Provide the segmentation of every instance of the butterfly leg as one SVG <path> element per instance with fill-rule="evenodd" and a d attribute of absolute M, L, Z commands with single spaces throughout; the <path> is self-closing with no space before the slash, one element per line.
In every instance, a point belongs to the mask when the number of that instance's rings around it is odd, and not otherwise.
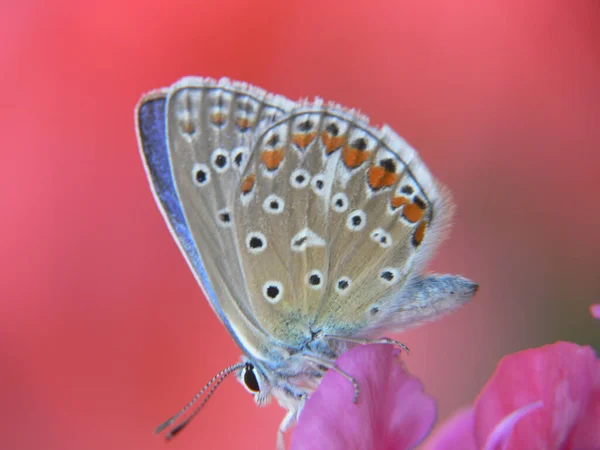
<path fill-rule="evenodd" d="M 356 379 L 351 376 L 339 368 L 333 363 L 327 360 L 316 357 L 312 355 L 304 355 L 304 358 L 318 365 L 323 366 L 339 374 L 351 382 L 355 390 L 353 399 L 353 403 L 357 403 L 358 398 L 360 391 L 360 389 Z"/>
<path fill-rule="evenodd" d="M 360 345 L 379 344 L 390 344 L 396 346 L 400 348 L 410 354 L 410 349 L 404 344 L 398 341 L 392 339 L 386 338 L 375 339 L 357 338 L 353 338 L 340 336 L 330 335 L 324 335 L 323 338 L 326 339 L 337 340 L 339 341 L 352 343 Z"/>
<path fill-rule="evenodd" d="M 294 410 L 289 410 L 286 414 L 279 427 L 277 435 L 277 439 L 276 446 L 277 450 L 285 450 L 285 434 L 289 429 L 295 422 L 297 417 L 297 412 Z"/>

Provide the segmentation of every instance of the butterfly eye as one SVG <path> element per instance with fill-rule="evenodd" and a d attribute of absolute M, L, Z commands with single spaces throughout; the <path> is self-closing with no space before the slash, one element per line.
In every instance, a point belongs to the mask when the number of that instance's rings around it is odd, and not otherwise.
<path fill-rule="evenodd" d="M 248 390 L 255 393 L 260 392 L 259 384 L 256 376 L 254 372 L 254 366 L 251 364 L 247 364 L 245 368 L 244 375 L 244 382 Z"/>

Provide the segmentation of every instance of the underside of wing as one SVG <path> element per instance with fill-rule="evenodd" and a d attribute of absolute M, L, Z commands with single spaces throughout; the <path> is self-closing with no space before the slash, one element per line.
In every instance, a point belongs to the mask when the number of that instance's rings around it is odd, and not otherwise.
<path fill-rule="evenodd" d="M 381 307 L 376 301 L 401 290 L 412 276 L 419 271 L 448 221 L 451 209 L 448 194 L 437 184 L 414 149 L 387 127 L 376 129 L 368 125 L 366 118 L 353 111 L 316 101 L 299 107 L 259 134 L 241 179 L 234 207 L 237 246 L 243 251 L 240 255 L 255 317 L 264 329 L 278 339 L 299 344 L 309 339 L 315 330 L 337 335 L 355 335 L 371 322 Z"/>
<path fill-rule="evenodd" d="M 282 97 L 269 94 L 258 88 L 225 79 L 218 81 L 202 78 L 184 78 L 169 88 L 150 93 L 143 98 L 136 109 L 136 118 L 139 144 L 150 182 L 157 201 L 170 229 L 215 311 L 241 348 L 252 354 L 263 352 L 266 335 L 256 320 L 247 299 L 244 277 L 240 264 L 233 229 L 233 193 L 239 182 L 240 175 L 250 158 L 256 129 L 268 126 L 292 108 L 294 103 Z"/>

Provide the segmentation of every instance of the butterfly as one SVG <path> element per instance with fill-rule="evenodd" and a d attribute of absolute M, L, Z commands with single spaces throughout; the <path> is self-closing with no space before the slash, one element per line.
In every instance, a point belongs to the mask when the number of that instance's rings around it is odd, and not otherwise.
<path fill-rule="evenodd" d="M 296 422 L 304 404 L 327 370 L 336 370 L 355 385 L 355 402 L 361 386 L 335 366 L 336 357 L 353 346 L 375 342 L 399 343 L 382 337 L 436 318 L 461 306 L 476 293 L 478 285 L 460 276 L 423 274 L 423 266 L 447 230 L 452 209 L 449 192 L 435 180 L 414 149 L 387 126 L 375 129 L 360 112 L 318 99 L 295 102 L 242 82 L 186 76 L 171 86 L 145 94 L 136 107 L 135 118 L 140 151 L 154 196 L 170 230 L 213 309 L 243 353 L 242 361 L 219 372 L 186 408 L 157 428 L 159 432 L 172 425 L 201 395 L 207 394 L 193 414 L 170 431 L 168 438 L 180 431 L 205 403 L 224 378 L 232 372 L 262 406 L 274 398 L 288 411 L 279 428 L 277 446 L 283 448 L 283 433 Z"/>

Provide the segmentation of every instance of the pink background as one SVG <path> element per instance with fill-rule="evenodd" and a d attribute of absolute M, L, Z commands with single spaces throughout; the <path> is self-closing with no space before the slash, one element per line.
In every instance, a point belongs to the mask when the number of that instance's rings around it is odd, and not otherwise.
<path fill-rule="evenodd" d="M 20 2 L 20 6 L 0 6 L 0 75 L 5 91 L 0 106 L 2 145 L 0 156 L 1 241 L 0 348 L 0 447 L 8 449 L 124 449 L 273 448 L 276 428 L 284 413 L 276 405 L 257 411 L 250 396 L 233 380 L 226 382 L 194 424 L 168 447 L 151 430 L 186 402 L 216 371 L 238 360 L 238 350 L 208 306 L 155 207 L 137 151 L 132 110 L 141 93 L 190 74 L 242 79 L 292 98 L 317 95 L 362 109 L 376 123 L 387 122 L 419 150 L 430 168 L 453 191 L 458 210 L 452 234 L 432 263 L 431 270 L 464 274 L 482 284 L 475 302 L 440 322 L 399 336 L 413 351 L 406 363 L 439 401 L 440 418 L 473 399 L 503 354 L 564 339 L 600 347 L 599 326 L 588 315 L 588 305 L 600 299 L 599 271 L 600 81 L 600 4 L 596 1 L 507 1 L 501 2 L 425 1 L 339 2 L 317 1 L 140 1 Z"/>

